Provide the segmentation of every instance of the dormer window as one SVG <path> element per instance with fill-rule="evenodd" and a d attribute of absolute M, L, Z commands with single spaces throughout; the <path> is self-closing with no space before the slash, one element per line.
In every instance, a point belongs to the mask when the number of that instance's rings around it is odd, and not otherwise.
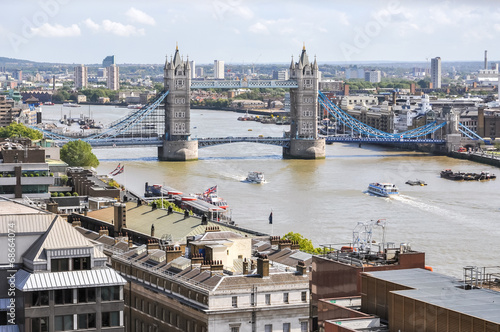
<path fill-rule="evenodd" d="M 69 271 L 69 259 L 67 258 L 63 258 L 61 259 L 51 259 L 51 272 L 58 272 Z"/>
<path fill-rule="evenodd" d="M 79 257 L 77 258 L 73 258 L 73 270 L 91 270 L 90 257 Z"/>

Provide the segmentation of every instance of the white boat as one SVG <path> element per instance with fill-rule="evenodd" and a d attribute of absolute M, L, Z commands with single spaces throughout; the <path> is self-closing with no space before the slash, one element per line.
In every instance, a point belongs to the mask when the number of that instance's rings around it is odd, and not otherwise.
<path fill-rule="evenodd" d="M 81 106 L 73 103 L 63 103 L 63 106 L 66 107 L 79 107 Z"/>
<path fill-rule="evenodd" d="M 251 171 L 253 172 L 249 172 L 247 177 L 246 180 L 248 182 L 254 183 L 258 183 L 259 184 L 265 182 L 264 175 L 262 172 Z"/>
<path fill-rule="evenodd" d="M 388 197 L 392 195 L 398 195 L 399 191 L 395 184 L 389 183 L 370 183 L 368 187 L 368 193 L 384 197 Z"/>

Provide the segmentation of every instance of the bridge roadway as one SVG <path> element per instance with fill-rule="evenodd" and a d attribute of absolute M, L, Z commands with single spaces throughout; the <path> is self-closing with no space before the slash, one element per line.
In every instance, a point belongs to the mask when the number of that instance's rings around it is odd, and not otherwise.
<path fill-rule="evenodd" d="M 289 138 L 279 137 L 221 137 L 219 138 L 197 138 L 199 148 L 203 148 L 213 146 L 224 144 L 245 142 L 248 143 L 256 143 L 272 145 L 284 147 L 288 147 L 290 142 Z M 136 146 L 155 147 L 160 147 L 164 144 L 161 138 L 111 138 L 107 139 L 98 139 L 84 140 L 91 144 L 94 148 L 107 147 L 132 147 Z M 329 136 L 324 138 L 327 144 L 335 142 L 354 143 L 372 143 L 376 144 L 385 143 L 393 143 L 402 144 L 406 143 L 421 144 L 445 144 L 446 140 L 422 139 L 405 139 L 383 138 L 370 138 L 366 137 L 356 138 L 345 136 Z"/>
<path fill-rule="evenodd" d="M 245 88 L 298 88 L 298 83 L 294 80 L 250 80 L 249 81 L 243 80 L 234 80 L 230 81 L 224 80 L 204 81 L 200 80 L 192 80 L 190 88 L 193 89 L 221 88 L 228 88 L 232 89 Z"/>

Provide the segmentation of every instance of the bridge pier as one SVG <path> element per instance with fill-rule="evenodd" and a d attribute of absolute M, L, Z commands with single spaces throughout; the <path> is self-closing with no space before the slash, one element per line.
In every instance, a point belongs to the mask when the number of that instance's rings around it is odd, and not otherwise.
<path fill-rule="evenodd" d="M 289 147 L 283 147 L 283 158 L 288 159 L 325 159 L 325 139 L 290 139 L 290 143 Z"/>
<path fill-rule="evenodd" d="M 164 139 L 162 147 L 158 147 L 158 159 L 161 161 L 189 161 L 198 159 L 198 141 L 165 141 Z"/>

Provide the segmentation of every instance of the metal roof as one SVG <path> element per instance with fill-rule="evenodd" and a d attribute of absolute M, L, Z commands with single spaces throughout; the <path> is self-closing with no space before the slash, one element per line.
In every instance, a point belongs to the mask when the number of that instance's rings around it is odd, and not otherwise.
<path fill-rule="evenodd" d="M 16 325 L 2 325 L 4 326 L 0 326 L 0 332 L 19 332 L 19 327 Z"/>
<path fill-rule="evenodd" d="M 99 268 L 101 269 L 60 272 L 30 273 L 21 269 L 15 275 L 16 288 L 25 292 L 30 291 L 50 290 L 59 289 L 75 288 L 96 287 L 123 285 L 127 282 L 117 272 L 109 268 Z"/>

